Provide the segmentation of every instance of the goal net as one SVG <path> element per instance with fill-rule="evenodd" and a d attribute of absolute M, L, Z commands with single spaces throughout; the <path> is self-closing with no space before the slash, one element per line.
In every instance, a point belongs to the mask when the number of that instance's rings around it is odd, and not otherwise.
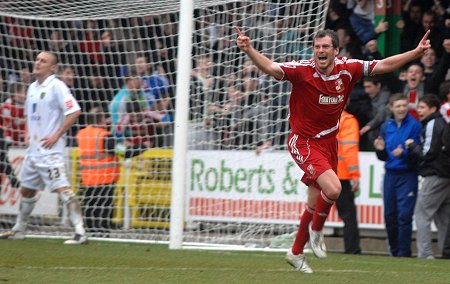
<path fill-rule="evenodd" d="M 177 77 L 181 68 L 189 68 L 187 140 L 180 143 L 188 150 L 183 173 L 174 173 L 185 175 L 181 233 L 183 242 L 268 245 L 274 236 L 295 231 L 306 197 L 299 180 L 300 174 L 287 153 L 285 143 L 289 130 L 287 118 L 290 85 L 262 74 L 236 46 L 236 27 L 251 38 L 253 45 L 272 60 L 279 62 L 310 58 L 312 35 L 324 26 L 329 1 L 321 0 L 224 1 L 216 0 L 193 1 L 193 30 L 189 36 L 192 40 L 190 58 L 179 58 L 180 27 L 187 23 L 180 22 L 180 1 L 120 0 L 33 0 L 13 1 L 3 0 L 0 4 L 0 90 L 4 136 L 9 145 L 9 161 L 18 177 L 25 152 L 23 137 L 23 114 L 19 111 L 24 101 L 20 94 L 33 80 L 32 70 L 35 56 L 44 49 L 57 54 L 59 65 L 57 76 L 66 83 L 81 106 L 83 113 L 67 135 L 67 166 L 72 186 L 79 196 L 91 236 L 128 239 L 167 241 L 169 236 L 171 202 L 178 196 L 172 196 L 173 143 L 179 143 L 174 135 L 176 124 Z M 120 156 L 121 174 L 114 190 L 114 200 L 109 203 L 88 195 L 81 185 L 80 156 L 74 135 L 88 124 L 88 111 L 95 107 L 112 119 L 110 130 L 126 145 L 148 150 L 132 158 Z M 56 194 L 43 191 L 29 223 L 27 234 L 67 236 L 72 233 L 65 210 Z M 11 184 L 12 174 L 3 173 L 0 201 L 0 228 L 5 231 L 14 223 L 18 208 L 19 191 Z M 114 111 L 114 98 L 134 76 L 141 76 L 141 91 L 131 98 L 122 112 Z"/>

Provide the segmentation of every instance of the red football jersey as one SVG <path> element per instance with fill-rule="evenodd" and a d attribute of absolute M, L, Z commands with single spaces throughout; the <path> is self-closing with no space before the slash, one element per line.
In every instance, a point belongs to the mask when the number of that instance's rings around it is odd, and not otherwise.
<path fill-rule="evenodd" d="M 10 98 L 3 103 L 2 109 L 2 121 L 5 132 L 4 135 L 6 139 L 13 143 L 13 145 L 23 145 L 25 141 L 25 128 L 26 120 L 24 114 L 24 106 L 15 102 Z"/>
<path fill-rule="evenodd" d="M 365 61 L 354 59 L 348 59 L 344 57 L 336 57 L 334 69 L 329 76 L 325 75 L 316 69 L 314 59 L 289 62 L 278 64 L 284 72 L 284 76 L 282 80 L 289 80 L 292 84 L 292 89 L 290 99 L 290 115 L 289 119 L 292 132 L 304 137 L 319 138 L 329 134 L 336 135 L 338 130 L 339 123 L 339 119 L 353 87 L 361 77 L 370 75 L 379 60 Z"/>

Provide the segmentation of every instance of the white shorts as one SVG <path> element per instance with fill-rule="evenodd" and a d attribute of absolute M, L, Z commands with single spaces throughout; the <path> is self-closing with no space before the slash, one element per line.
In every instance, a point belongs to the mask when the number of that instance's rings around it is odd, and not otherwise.
<path fill-rule="evenodd" d="M 56 154 L 52 154 L 43 156 L 25 156 L 21 173 L 21 186 L 24 188 L 38 190 L 44 190 L 46 185 L 51 191 L 65 187 L 70 187 L 70 183 L 68 181 L 66 173 L 66 167 L 63 154 L 54 153 Z"/>

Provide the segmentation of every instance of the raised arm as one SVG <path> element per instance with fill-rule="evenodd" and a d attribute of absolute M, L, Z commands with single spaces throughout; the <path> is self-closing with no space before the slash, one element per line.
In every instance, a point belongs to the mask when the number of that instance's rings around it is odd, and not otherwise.
<path fill-rule="evenodd" d="M 428 30 L 416 48 L 412 50 L 383 59 L 375 66 L 372 72 L 372 76 L 373 75 L 388 73 L 394 71 L 408 63 L 419 58 L 423 56 L 427 50 L 431 47 L 430 42 L 427 38 L 430 33 L 430 30 Z"/>
<path fill-rule="evenodd" d="M 237 40 L 237 45 L 242 51 L 246 53 L 253 62 L 260 70 L 269 75 L 270 75 L 279 80 L 283 78 L 284 75 L 282 69 L 278 65 L 262 54 L 253 47 L 250 42 L 250 38 L 242 33 L 238 27 L 234 27 L 238 35 Z"/>

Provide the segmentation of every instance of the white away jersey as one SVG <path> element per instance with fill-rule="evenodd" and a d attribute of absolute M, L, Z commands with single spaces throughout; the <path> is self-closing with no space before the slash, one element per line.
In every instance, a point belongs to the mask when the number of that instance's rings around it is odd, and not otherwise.
<path fill-rule="evenodd" d="M 43 149 L 41 139 L 53 135 L 62 125 L 66 115 L 80 110 L 80 106 L 72 95 L 68 87 L 61 80 L 57 79 L 55 75 L 51 75 L 41 85 L 36 81 L 29 86 L 25 105 L 25 115 L 27 119 L 27 127 L 30 138 L 30 145 L 27 151 L 27 155 L 38 155 L 54 153 L 60 153 L 64 154 L 64 150 L 66 143 L 65 135 L 61 136 L 52 148 L 48 149 Z"/>

